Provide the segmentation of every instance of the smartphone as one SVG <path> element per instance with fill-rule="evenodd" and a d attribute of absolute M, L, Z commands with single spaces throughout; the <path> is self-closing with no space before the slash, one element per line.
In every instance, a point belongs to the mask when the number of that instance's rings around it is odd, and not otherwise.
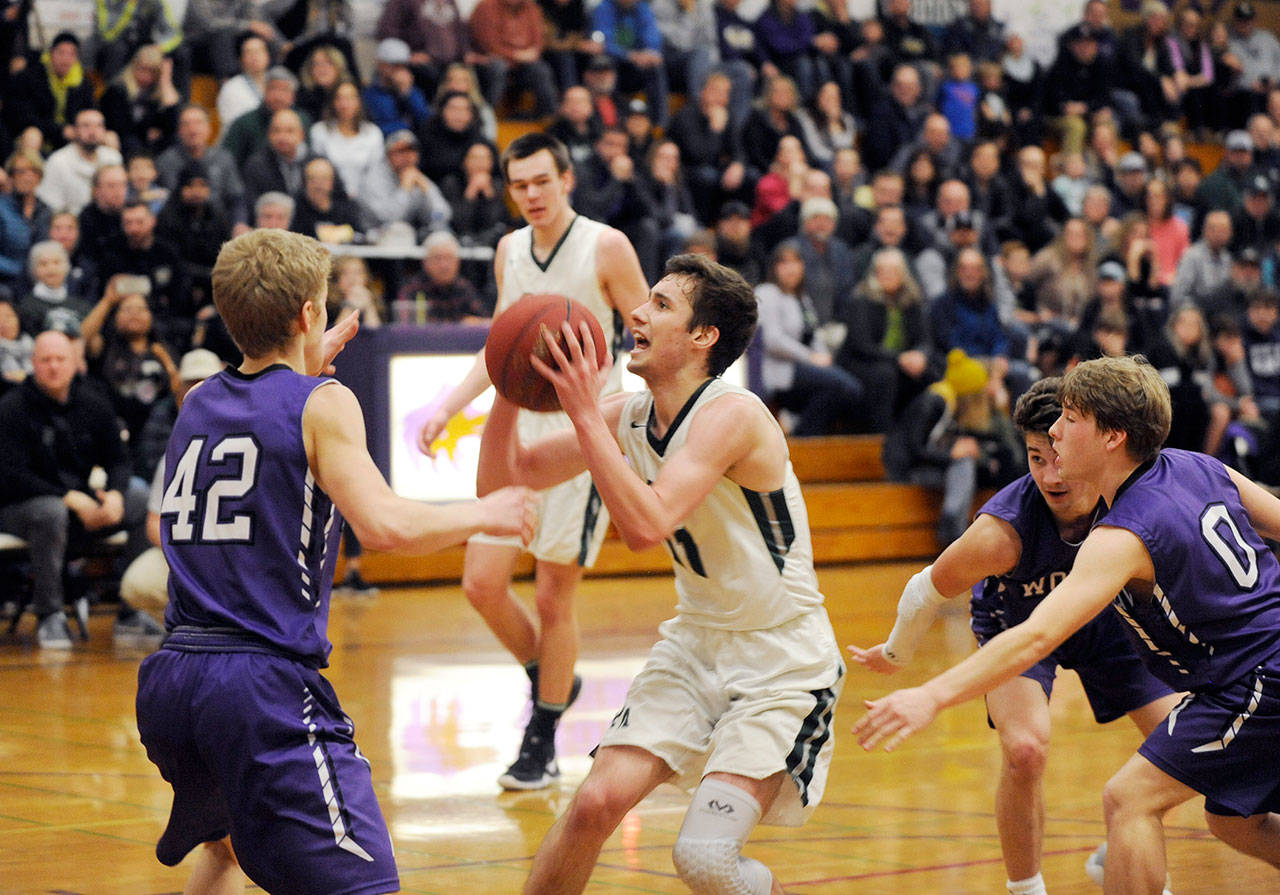
<path fill-rule="evenodd" d="M 149 278 L 143 275 L 123 274 L 116 278 L 116 292 L 121 295 L 132 295 L 136 294 L 149 295 L 151 290 L 151 284 Z"/>

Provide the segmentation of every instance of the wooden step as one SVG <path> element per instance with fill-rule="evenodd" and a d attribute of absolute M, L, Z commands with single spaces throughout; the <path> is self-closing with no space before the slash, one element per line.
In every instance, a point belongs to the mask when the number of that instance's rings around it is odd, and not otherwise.
<path fill-rule="evenodd" d="M 802 483 L 830 482 L 875 481 L 884 479 L 885 473 L 881 458 L 883 436 L 879 435 L 844 436 L 795 438 L 789 439 L 791 461 L 796 474 Z"/>

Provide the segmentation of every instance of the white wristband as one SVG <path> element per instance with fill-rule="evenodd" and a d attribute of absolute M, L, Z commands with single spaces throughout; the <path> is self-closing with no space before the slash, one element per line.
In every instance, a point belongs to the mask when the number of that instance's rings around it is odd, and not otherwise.
<path fill-rule="evenodd" d="M 896 622 L 882 649 L 884 657 L 895 665 L 904 666 L 910 663 L 921 639 L 930 627 L 948 598 L 937 590 L 932 581 L 931 574 L 931 564 L 912 576 L 905 587 L 898 605 Z"/>

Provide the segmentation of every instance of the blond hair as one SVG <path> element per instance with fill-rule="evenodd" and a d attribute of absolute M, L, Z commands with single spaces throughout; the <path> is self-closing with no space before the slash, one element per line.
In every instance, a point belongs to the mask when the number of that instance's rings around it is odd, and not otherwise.
<path fill-rule="evenodd" d="M 1157 370 L 1141 354 L 1123 357 L 1105 357 L 1080 363 L 1063 377 L 1059 395 L 1063 407 L 1091 416 L 1099 430 L 1125 433 L 1127 449 L 1131 458 L 1141 464 L 1155 457 L 1169 434 L 1172 412 L 1168 386 Z"/>
<path fill-rule="evenodd" d="M 320 298 L 330 274 L 331 258 L 328 250 L 312 238 L 277 229 L 264 229 L 250 232 L 224 244 L 212 271 L 214 303 L 237 346 L 249 358 L 263 357 L 285 347 L 296 334 L 295 321 L 304 304 Z"/>

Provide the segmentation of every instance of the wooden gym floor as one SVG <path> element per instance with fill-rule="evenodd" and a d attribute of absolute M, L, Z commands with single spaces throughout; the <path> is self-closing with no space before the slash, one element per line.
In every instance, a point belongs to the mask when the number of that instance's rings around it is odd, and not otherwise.
<path fill-rule="evenodd" d="M 674 600 L 669 576 L 588 579 L 581 592 L 583 694 L 560 728 L 563 783 L 547 792 L 503 795 L 494 780 L 515 754 L 526 707 L 527 680 L 495 643 L 455 587 L 387 589 L 373 599 L 335 599 L 331 632 L 336 647 L 329 675 L 355 725 L 392 830 L 406 893 L 517 893 L 542 836 L 588 768 L 587 753 L 617 707 Z M 29 618 L 17 637 L 0 641 L 0 893 L 180 893 L 187 872 L 156 863 L 152 848 L 167 815 L 169 792 L 138 744 L 132 709 L 139 652 L 112 649 L 109 615 L 94 615 L 91 641 L 63 657 L 36 651 Z M 865 754 L 848 733 L 865 697 L 884 693 L 891 681 L 851 668 L 837 719 L 838 743 L 826 800 L 805 828 L 760 827 L 746 852 L 770 864 L 791 893 L 1000 893 L 1005 879 L 991 808 L 999 752 L 979 702 L 952 710 L 897 754 Z M 1093 723 L 1074 675 L 1065 674 L 1053 701 L 1054 738 L 1048 774 L 1044 874 L 1053 895 L 1101 892 L 1083 874 L 1083 861 L 1103 837 L 1100 786 L 1137 746 L 1137 732 L 1124 720 L 1102 729 Z M 688 800 L 674 788 L 664 787 L 632 813 L 607 844 L 588 891 L 595 893 L 684 893 L 668 857 Z M 1280 891 L 1280 874 L 1213 841 L 1194 802 L 1172 812 L 1167 823 L 1173 890 L 1179 894 Z M 877 643 L 890 626 L 900 588 L 919 563 L 824 567 L 819 574 L 840 643 Z M 973 648 L 965 617 L 956 611 L 931 631 L 918 665 L 891 682 L 906 685 L 953 662 Z"/>

